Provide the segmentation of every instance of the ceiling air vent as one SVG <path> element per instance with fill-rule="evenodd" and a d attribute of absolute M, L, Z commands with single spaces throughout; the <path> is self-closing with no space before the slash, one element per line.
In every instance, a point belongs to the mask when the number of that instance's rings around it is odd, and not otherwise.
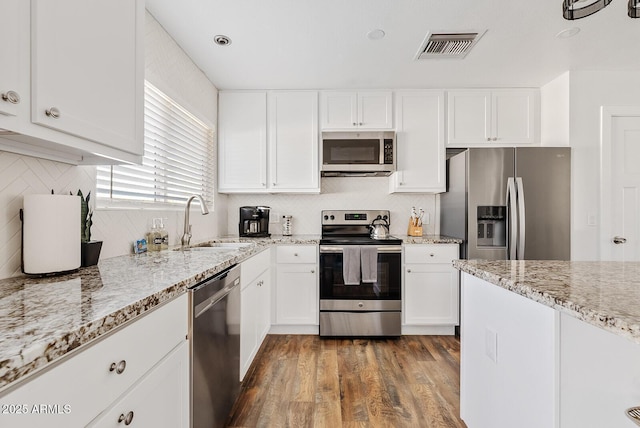
<path fill-rule="evenodd" d="M 416 56 L 416 60 L 426 59 L 451 58 L 464 58 L 486 31 L 470 31 L 468 32 L 448 32 L 428 33 Z"/>

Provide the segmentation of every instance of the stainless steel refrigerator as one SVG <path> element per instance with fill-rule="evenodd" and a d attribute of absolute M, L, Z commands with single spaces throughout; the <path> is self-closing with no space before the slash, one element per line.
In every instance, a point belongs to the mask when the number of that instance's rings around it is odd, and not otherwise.
<path fill-rule="evenodd" d="M 571 193 L 570 189 L 571 163 L 570 148 L 556 148 L 529 147 L 525 148 L 470 148 L 447 159 L 447 192 L 440 195 L 441 217 L 441 234 L 463 239 L 461 258 L 497 260 L 507 259 L 530 260 L 570 260 L 570 237 Z"/>

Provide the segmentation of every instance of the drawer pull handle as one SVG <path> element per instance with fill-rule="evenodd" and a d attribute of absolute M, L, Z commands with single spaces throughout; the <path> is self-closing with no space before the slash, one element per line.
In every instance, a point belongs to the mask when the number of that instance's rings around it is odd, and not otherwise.
<path fill-rule="evenodd" d="M 2 100 L 14 104 L 19 104 L 20 102 L 20 98 L 19 94 L 14 91 L 10 90 L 5 93 L 2 93 L 1 96 Z"/>
<path fill-rule="evenodd" d="M 134 417 L 134 413 L 133 411 L 129 411 L 126 416 L 123 414 L 120 415 L 118 419 L 118 423 L 120 423 L 124 422 L 124 424 L 128 426 L 129 425 L 132 423 Z"/>
<path fill-rule="evenodd" d="M 115 371 L 117 374 L 121 374 L 125 371 L 126 367 L 126 362 L 125 360 L 121 360 L 120 362 L 116 364 L 115 362 L 110 365 L 109 371 L 111 372 Z"/>
<path fill-rule="evenodd" d="M 59 109 L 55 107 L 51 107 L 51 108 L 45 110 L 45 114 L 49 117 L 56 119 L 60 117 L 60 111 Z"/>

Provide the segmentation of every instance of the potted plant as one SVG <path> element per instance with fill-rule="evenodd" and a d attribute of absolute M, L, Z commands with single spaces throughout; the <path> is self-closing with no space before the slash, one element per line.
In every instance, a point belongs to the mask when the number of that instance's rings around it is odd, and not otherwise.
<path fill-rule="evenodd" d="M 93 210 L 89 206 L 90 196 L 90 192 L 84 197 L 80 189 L 77 194 L 81 199 L 81 265 L 82 267 L 97 265 L 102 245 L 102 241 L 91 241 L 91 231 Z"/>

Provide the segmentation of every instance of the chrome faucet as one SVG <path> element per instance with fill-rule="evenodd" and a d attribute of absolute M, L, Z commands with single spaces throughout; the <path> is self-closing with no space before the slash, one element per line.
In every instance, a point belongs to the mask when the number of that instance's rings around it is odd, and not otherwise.
<path fill-rule="evenodd" d="M 191 225 L 189 220 L 190 206 L 192 201 L 197 198 L 199 201 L 202 215 L 210 214 L 204 200 L 201 195 L 193 195 L 188 199 L 185 210 L 184 225 L 184 231 L 181 240 L 181 244 L 182 248 L 188 247 L 190 243 L 191 236 Z"/>

